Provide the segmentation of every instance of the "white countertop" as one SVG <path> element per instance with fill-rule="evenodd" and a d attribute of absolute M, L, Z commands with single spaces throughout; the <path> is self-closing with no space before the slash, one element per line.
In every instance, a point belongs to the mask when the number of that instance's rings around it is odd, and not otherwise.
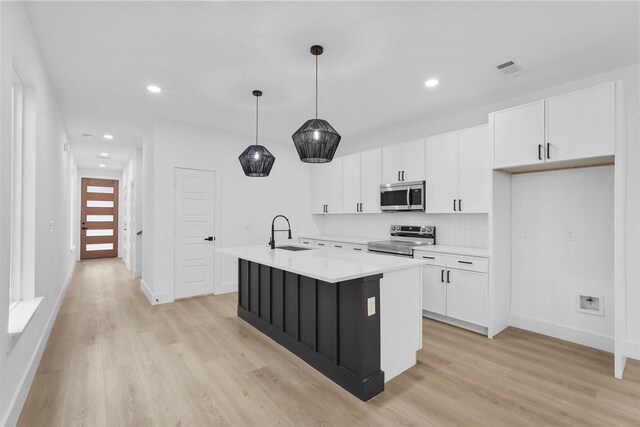
<path fill-rule="evenodd" d="M 347 280 L 411 268 L 419 267 L 426 263 L 414 259 L 327 248 L 318 248 L 302 251 L 290 251 L 279 249 L 272 250 L 267 246 L 258 246 L 233 247 L 216 249 L 218 252 L 309 277 L 331 283 L 335 283 Z M 298 246 L 310 248 L 307 246 L 292 244 L 285 244 L 289 246 Z"/>
<path fill-rule="evenodd" d="M 431 252 L 447 254 L 470 256 L 482 257 L 489 258 L 490 256 L 489 250 L 485 248 L 476 248 L 462 247 L 452 246 L 434 245 L 429 246 L 425 246 L 413 248 L 415 252 Z"/>
<path fill-rule="evenodd" d="M 333 241 L 343 243 L 361 244 L 365 246 L 368 242 L 376 240 L 374 239 L 366 239 L 351 237 L 328 236 L 310 235 L 300 235 L 299 238 L 315 240 L 329 241 Z"/>

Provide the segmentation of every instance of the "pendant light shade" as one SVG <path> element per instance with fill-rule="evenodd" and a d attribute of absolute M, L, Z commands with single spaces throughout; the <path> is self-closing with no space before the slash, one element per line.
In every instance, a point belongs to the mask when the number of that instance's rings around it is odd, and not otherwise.
<path fill-rule="evenodd" d="M 269 176 L 270 172 L 275 161 L 275 157 L 269 152 L 267 148 L 261 145 L 258 145 L 258 99 L 263 93 L 257 89 L 252 92 L 256 99 L 256 144 L 247 147 L 239 157 L 239 161 L 246 176 L 251 177 L 264 177 Z"/>
<path fill-rule="evenodd" d="M 292 136 L 293 141 L 301 161 L 308 163 L 324 163 L 331 162 L 338 147 L 341 137 L 337 132 L 326 120 L 318 119 L 317 115 L 318 105 L 318 56 L 322 54 L 323 50 L 322 46 L 314 45 L 310 50 L 312 54 L 316 57 L 316 114 L 315 119 L 311 119 L 305 122 Z"/>

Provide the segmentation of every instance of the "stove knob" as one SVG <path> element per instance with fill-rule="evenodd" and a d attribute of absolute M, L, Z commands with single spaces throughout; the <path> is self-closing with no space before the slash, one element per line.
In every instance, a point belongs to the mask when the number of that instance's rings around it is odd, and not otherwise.
<path fill-rule="evenodd" d="M 423 232 L 425 232 L 427 230 L 426 227 L 422 227 L 420 231 Z"/>

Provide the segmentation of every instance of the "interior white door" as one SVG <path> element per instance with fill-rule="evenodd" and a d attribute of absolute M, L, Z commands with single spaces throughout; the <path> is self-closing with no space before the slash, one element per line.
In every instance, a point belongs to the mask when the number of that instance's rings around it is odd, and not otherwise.
<path fill-rule="evenodd" d="M 451 132 L 449 133 L 427 138 L 426 147 L 426 209 L 427 213 L 448 213 L 454 211 L 454 200 L 457 206 L 458 193 L 458 132 Z"/>
<path fill-rule="evenodd" d="M 382 183 L 381 173 L 382 175 L 382 150 L 379 148 L 360 153 L 360 172 L 361 212 L 368 213 L 380 213 L 380 186 Z"/>
<path fill-rule="evenodd" d="M 430 266 L 424 266 L 422 269 L 422 307 L 423 309 L 437 314 L 446 315 L 447 297 L 447 286 L 445 282 L 446 267 Z"/>
<path fill-rule="evenodd" d="M 175 298 L 182 298 L 213 293 L 214 285 L 214 197 L 215 174 L 211 171 L 196 170 L 176 168 L 175 175 Z"/>
<path fill-rule="evenodd" d="M 421 138 L 416 140 L 407 142 L 403 144 L 402 159 L 404 175 L 402 173 L 403 181 L 408 182 L 425 180 L 425 138 Z"/>
<path fill-rule="evenodd" d="M 360 153 L 354 154 L 342 157 L 342 175 L 343 179 L 342 194 L 342 204 L 344 213 L 355 213 L 359 212 L 360 195 L 361 191 L 360 168 L 361 168 Z"/>
<path fill-rule="evenodd" d="M 476 213 L 488 213 L 491 201 L 491 189 L 492 159 L 487 125 L 462 130 L 458 132 L 458 196 L 460 200 L 458 208 L 461 212 Z"/>
<path fill-rule="evenodd" d="M 494 123 L 494 149 L 495 153 L 494 168 L 502 168 L 536 164 L 544 162 L 545 124 L 545 100 L 528 104 L 494 113 L 493 117 Z"/>

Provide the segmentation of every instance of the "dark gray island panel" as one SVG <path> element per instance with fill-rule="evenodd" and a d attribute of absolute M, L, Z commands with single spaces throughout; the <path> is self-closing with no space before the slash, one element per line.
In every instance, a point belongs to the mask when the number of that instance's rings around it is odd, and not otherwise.
<path fill-rule="evenodd" d="M 380 284 L 381 274 L 335 283 L 330 283 L 249 261 L 240 258 L 238 267 L 239 281 L 238 316 L 258 329 L 295 354 L 342 387 L 362 400 L 367 400 L 384 391 L 384 373 L 380 368 Z M 368 315 L 368 298 L 375 298 L 375 313 Z"/>

